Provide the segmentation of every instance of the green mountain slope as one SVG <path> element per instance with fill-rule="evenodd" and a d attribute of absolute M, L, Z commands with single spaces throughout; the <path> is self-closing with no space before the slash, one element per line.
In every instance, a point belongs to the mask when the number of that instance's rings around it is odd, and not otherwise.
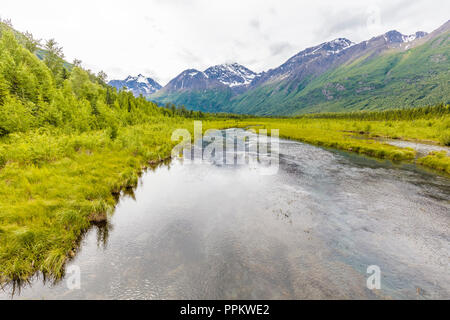
<path fill-rule="evenodd" d="M 345 38 L 341 38 L 306 49 L 296 54 L 280 66 L 257 75 L 251 83 L 240 91 L 228 90 L 222 86 L 201 86 L 190 78 L 182 77 L 175 78 L 170 83 L 150 98 L 160 103 L 173 103 L 185 106 L 189 109 L 213 112 L 222 112 L 264 115 L 290 115 L 320 112 L 335 112 L 365 110 L 379 110 L 430 105 L 450 102 L 449 80 L 450 76 L 450 20 L 432 33 L 418 32 L 414 35 L 406 36 L 394 30 L 384 34 L 356 44 Z M 207 81 L 207 76 L 202 81 Z"/>
<path fill-rule="evenodd" d="M 43 60 L 21 43 L 21 34 L 9 28 L 3 29 L 0 35 L 0 138 L 14 133 L 47 128 L 52 129 L 57 128 L 66 132 L 83 132 L 102 129 L 109 130 L 114 137 L 119 127 L 134 124 L 146 123 L 155 117 L 162 117 L 170 112 L 157 106 L 143 98 L 135 98 L 131 93 L 123 91 L 119 92 L 105 83 L 103 78 L 79 67 L 74 66 L 68 70 L 64 60 L 59 56 L 52 57 L 50 52 L 45 53 L 50 56 Z M 5 150 L 0 150 L 0 167 L 5 159 L 1 153 Z"/>
<path fill-rule="evenodd" d="M 229 103 L 233 95 L 233 94 L 230 88 L 216 88 L 214 89 L 176 92 L 162 95 L 158 93 L 152 96 L 151 100 L 160 104 L 173 103 L 177 105 L 183 105 L 192 110 L 196 110 L 204 112 L 222 112 Z"/>

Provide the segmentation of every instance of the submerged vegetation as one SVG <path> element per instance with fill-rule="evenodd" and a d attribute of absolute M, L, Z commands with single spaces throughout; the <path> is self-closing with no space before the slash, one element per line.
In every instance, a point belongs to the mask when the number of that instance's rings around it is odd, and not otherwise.
<path fill-rule="evenodd" d="M 95 74 L 80 67 L 80 60 L 70 64 L 63 60 L 62 51 L 54 40 L 46 42 L 45 49 L 39 49 L 39 41 L 34 40 L 31 34 L 24 35 L 16 32 L 4 23 L 0 23 L 0 158 L 0 283 L 27 279 L 38 271 L 57 278 L 62 275 L 64 263 L 76 251 L 80 234 L 94 222 L 106 219 L 116 205 L 116 196 L 124 188 L 135 186 L 141 171 L 152 163 L 168 158 L 176 142 L 171 140 L 172 132 L 179 127 L 193 130 L 193 119 L 205 120 L 203 130 L 262 125 L 269 129 L 280 129 L 280 136 L 317 145 L 341 149 L 381 158 L 396 160 L 412 160 L 416 156 L 413 150 L 387 145 L 372 138 L 379 137 L 425 140 L 448 145 L 450 140 L 448 106 L 439 106 L 427 113 L 427 117 L 401 118 L 388 118 L 372 112 L 369 120 L 353 115 L 344 116 L 332 114 L 294 119 L 253 118 L 224 114 L 207 114 L 169 105 L 162 107 L 125 91 L 119 91 L 105 84 L 105 73 Z M 449 172 L 449 157 L 443 154 L 432 154 L 416 161 L 420 164 Z"/>

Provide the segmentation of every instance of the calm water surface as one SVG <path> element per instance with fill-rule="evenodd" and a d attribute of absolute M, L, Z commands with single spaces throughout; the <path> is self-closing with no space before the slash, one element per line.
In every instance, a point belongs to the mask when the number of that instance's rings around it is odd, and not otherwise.
<path fill-rule="evenodd" d="M 14 299 L 302 299 L 389 299 L 408 298 L 417 299 L 450 298 L 450 179 L 418 169 L 412 165 L 396 165 L 350 154 L 326 150 L 297 142 L 280 141 L 281 159 L 277 175 L 262 175 L 251 166 L 220 166 L 207 161 L 199 164 L 184 165 L 178 161 L 144 173 L 134 194 L 123 195 L 107 226 L 94 227 L 84 236 L 79 252 L 67 266 L 79 266 L 81 273 L 81 290 L 68 290 L 65 278 L 56 284 L 46 282 L 40 277 L 15 290 Z M 372 264 L 381 268 L 381 290 L 369 290 L 366 285 L 367 269 Z M 11 299 L 12 286 L 0 294 L 1 299 Z"/>

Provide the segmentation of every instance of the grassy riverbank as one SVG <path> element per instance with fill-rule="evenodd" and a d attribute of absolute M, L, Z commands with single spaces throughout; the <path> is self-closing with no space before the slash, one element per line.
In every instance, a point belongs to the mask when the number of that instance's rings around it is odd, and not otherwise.
<path fill-rule="evenodd" d="M 446 146 L 450 145 L 450 123 L 449 106 L 444 106 L 445 113 L 430 117 L 407 120 L 367 120 L 343 118 L 336 118 L 331 114 L 326 118 L 312 116 L 299 118 L 275 119 L 262 118 L 258 119 L 249 119 L 240 121 L 240 127 L 262 126 L 267 129 L 280 129 L 280 137 L 304 142 L 315 145 L 354 152 L 382 159 L 413 161 L 417 155 L 413 149 L 396 147 L 382 142 L 379 138 L 385 138 L 405 140 Z M 427 158 L 416 159 L 417 164 L 441 171 L 450 174 L 449 157 L 441 153 L 431 153 Z"/>
<path fill-rule="evenodd" d="M 106 129 L 79 134 L 66 134 L 56 131 L 40 130 L 8 136 L 1 139 L 0 152 L 5 164 L 0 171 L 0 281 L 5 282 L 13 279 L 26 280 L 38 270 L 56 278 L 62 275 L 64 262 L 76 251 L 80 234 L 94 222 L 103 221 L 116 205 L 116 196 L 122 189 L 136 186 L 140 172 L 151 164 L 170 157 L 171 151 L 176 142 L 171 141 L 172 132 L 179 127 L 193 131 L 193 121 L 181 118 L 156 118 L 151 123 L 120 128 L 114 140 Z M 232 127 L 236 121 L 222 121 L 215 122 L 211 121 L 207 125 L 215 128 Z"/>
<path fill-rule="evenodd" d="M 194 119 L 205 119 L 203 113 L 161 108 L 142 97 L 134 97 L 132 93 L 125 90 L 118 91 L 106 84 L 106 75 L 101 72 L 97 75 L 81 67 L 79 61 L 72 64 L 64 61 L 62 51 L 54 40 L 46 41 L 45 50 L 38 49 L 38 44 L 30 35 L 26 36 L 13 30 L 8 26 L 0 23 L 0 268 L 0 284 L 12 280 L 26 280 L 38 270 L 56 278 L 61 275 L 63 264 L 76 248 L 79 235 L 93 222 L 101 220 L 115 207 L 115 195 L 122 189 L 136 184 L 138 175 L 149 162 L 155 162 L 168 157 L 174 144 L 171 140 L 171 133 L 177 128 L 190 128 Z M 232 126 L 231 122 L 223 121 L 224 125 Z M 42 60 L 37 57 L 36 52 L 40 53 Z"/>
<path fill-rule="evenodd" d="M 63 265 L 77 246 L 77 241 L 80 235 L 93 221 L 103 219 L 105 215 L 111 212 L 115 204 L 114 194 L 123 188 L 135 186 L 139 173 L 148 161 L 164 158 L 170 155 L 171 145 L 170 139 L 171 127 L 168 122 L 161 125 L 142 125 L 121 129 L 115 142 L 110 139 L 106 131 L 98 131 L 76 135 L 69 135 L 52 133 L 33 133 L 16 135 L 2 141 L 3 156 L 7 157 L 6 164 L 0 171 L 0 280 L 27 279 L 38 270 L 56 277 L 61 275 Z"/>
<path fill-rule="evenodd" d="M 194 120 L 178 117 L 155 117 L 147 123 L 121 127 L 113 139 L 109 129 L 79 133 L 64 133 L 57 129 L 43 129 L 9 135 L 0 139 L 0 155 L 4 164 L 0 171 L 0 273 L 2 282 L 14 279 L 27 279 L 38 270 L 56 278 L 62 275 L 64 262 L 76 251 L 80 234 L 94 222 L 103 219 L 112 212 L 116 202 L 115 194 L 124 188 L 135 186 L 140 172 L 151 163 L 167 158 L 176 142 L 171 141 L 171 133 L 178 128 L 185 128 L 192 132 Z M 316 145 L 346 150 L 379 158 L 397 160 L 412 160 L 416 153 L 412 150 L 391 146 L 346 132 L 354 127 L 353 123 L 339 120 L 297 119 L 265 119 L 223 120 L 203 121 L 203 129 L 213 128 L 242 127 L 261 125 L 268 129 L 279 129 L 281 137 L 305 142 Z M 438 139 L 441 130 L 434 127 L 423 128 L 423 134 L 418 136 L 422 123 L 405 122 L 394 126 L 402 126 L 406 132 L 415 132 L 414 139 L 421 137 L 428 140 Z M 431 155 L 426 158 L 417 160 L 419 164 L 448 172 L 448 156 Z M 385 135 L 381 128 L 385 127 L 384 123 L 369 122 L 361 125 L 370 126 Z M 443 168 L 442 163 L 447 163 Z"/>
<path fill-rule="evenodd" d="M 450 157 L 444 152 L 431 152 L 428 156 L 418 159 L 417 162 L 419 164 L 427 167 L 446 172 L 448 174 L 450 174 Z"/>

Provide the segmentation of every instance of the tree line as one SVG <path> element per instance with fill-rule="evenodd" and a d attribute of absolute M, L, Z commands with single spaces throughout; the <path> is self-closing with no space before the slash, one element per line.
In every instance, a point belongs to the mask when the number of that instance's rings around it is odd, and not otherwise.
<path fill-rule="evenodd" d="M 144 96 L 136 97 L 126 90 L 117 90 L 106 83 L 107 75 L 102 71 L 96 74 L 81 67 L 81 60 L 75 59 L 71 64 L 64 60 L 63 48 L 53 39 L 47 40 L 43 45 L 41 40 L 35 39 L 30 32 L 21 33 L 13 29 L 10 20 L 2 20 L 0 24 L 0 136 L 16 132 L 22 132 L 32 129 L 46 127 L 60 128 L 66 131 L 74 131 L 81 132 L 89 130 L 110 128 L 114 133 L 119 126 L 132 125 L 147 122 L 156 121 L 161 117 L 180 117 L 196 119 L 229 118 L 244 118 L 249 116 L 220 113 L 204 113 L 200 111 L 189 110 L 184 106 L 178 106 L 171 104 L 160 106 L 156 103 L 149 101 Z"/>
<path fill-rule="evenodd" d="M 167 103 L 161 107 L 165 109 L 163 111 L 166 115 L 175 116 L 179 116 L 187 118 L 200 119 L 241 119 L 254 118 L 254 115 L 236 114 L 220 112 L 216 113 L 207 113 L 200 111 L 196 111 L 188 109 L 183 105 L 176 105 L 172 103 Z"/>
<path fill-rule="evenodd" d="M 10 23 L 0 22 L 0 136 L 16 132 L 21 132 L 36 128 L 49 127 L 61 128 L 66 131 L 74 131 L 81 132 L 89 130 L 110 128 L 116 130 L 119 126 L 130 125 L 154 121 L 159 117 L 174 116 L 172 112 L 142 97 L 134 97 L 132 93 L 123 90 L 119 91 L 106 84 L 106 75 L 103 71 L 96 74 L 82 68 L 80 60 L 76 60 L 71 63 L 65 62 L 62 47 L 53 39 L 46 41 L 42 49 L 39 40 L 34 39 L 31 33 L 22 34 L 12 29 Z"/>
<path fill-rule="evenodd" d="M 438 118 L 450 115 L 450 105 L 442 103 L 437 105 L 433 106 L 399 109 L 393 109 L 381 111 L 364 111 L 336 113 L 325 113 L 309 114 L 298 116 L 296 117 L 298 118 L 327 119 L 345 119 L 362 120 L 385 121 L 411 120 L 422 119 L 427 119 Z"/>

